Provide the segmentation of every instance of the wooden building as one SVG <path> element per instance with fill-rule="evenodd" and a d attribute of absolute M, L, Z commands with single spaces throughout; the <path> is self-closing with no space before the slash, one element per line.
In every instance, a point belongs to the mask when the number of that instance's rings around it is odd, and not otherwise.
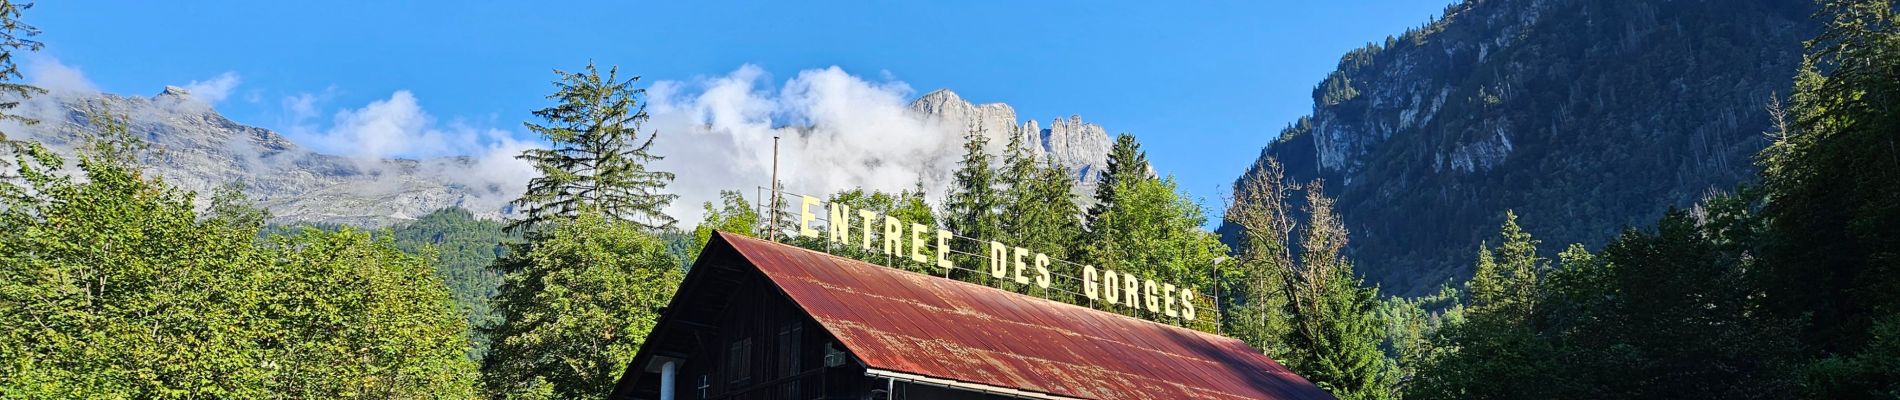
<path fill-rule="evenodd" d="M 616 386 L 612 399 L 1332 399 L 1330 395 L 1238 340 L 967 283 L 880 266 L 739 235 L 716 233 Z"/>

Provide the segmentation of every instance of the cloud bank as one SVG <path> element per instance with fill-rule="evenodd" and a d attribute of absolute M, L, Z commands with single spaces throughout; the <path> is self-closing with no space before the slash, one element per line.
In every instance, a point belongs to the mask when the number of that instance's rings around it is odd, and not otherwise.
<path fill-rule="evenodd" d="M 652 118 L 644 128 L 659 132 L 655 152 L 667 157 L 654 167 L 679 174 L 669 189 L 682 197 L 668 211 L 685 223 L 696 223 L 701 216 L 700 203 L 715 200 L 719 190 L 738 190 L 752 200 L 758 187 L 770 187 L 773 138 L 779 136 L 779 175 L 786 191 L 819 196 L 853 188 L 896 192 L 922 183 L 933 200 L 942 196 L 950 181 L 950 175 L 962 153 L 960 132 L 908 110 L 914 92 L 908 84 L 890 79 L 870 80 L 835 67 L 805 70 L 779 84 L 773 84 L 760 67 L 746 64 L 728 74 L 685 81 L 658 81 L 649 90 L 649 111 Z"/>
<path fill-rule="evenodd" d="M 867 78 L 833 67 L 800 71 L 788 79 L 775 80 L 758 66 L 744 65 L 728 73 L 677 81 L 659 81 L 649 86 L 647 101 L 651 117 L 642 130 L 659 134 L 654 151 L 665 158 L 650 167 L 678 174 L 668 191 L 681 196 L 666 210 L 688 228 L 702 217 L 701 202 L 716 201 L 720 190 L 736 190 L 757 203 L 757 188 L 770 184 L 774 137 L 779 137 L 779 176 L 787 191 L 821 196 L 851 188 L 896 192 L 922 184 L 933 201 L 944 194 L 961 150 L 960 131 L 911 112 L 909 102 L 915 93 L 908 84 L 887 77 Z M 388 159 L 415 159 L 410 174 L 469 188 L 473 193 L 461 204 L 479 213 L 493 213 L 522 192 L 536 174 L 529 164 L 513 158 L 525 150 L 546 144 L 523 130 L 468 123 L 464 118 L 441 119 L 425 109 L 425 100 L 411 91 L 399 90 L 360 106 L 332 106 L 339 89 L 333 88 L 281 97 L 278 125 L 286 138 L 313 152 L 344 157 L 377 176 L 399 176 Z M 65 95 L 97 95 L 99 91 L 80 69 L 43 56 L 25 64 L 31 83 Z M 235 94 L 243 79 L 232 71 L 184 84 L 193 102 L 211 106 Z M 234 137 L 226 150 L 238 155 L 239 170 L 284 167 L 282 159 L 268 160 L 258 151 L 237 151 L 252 146 Z M 353 191 L 389 193 L 415 183 L 395 179 L 357 183 Z"/>

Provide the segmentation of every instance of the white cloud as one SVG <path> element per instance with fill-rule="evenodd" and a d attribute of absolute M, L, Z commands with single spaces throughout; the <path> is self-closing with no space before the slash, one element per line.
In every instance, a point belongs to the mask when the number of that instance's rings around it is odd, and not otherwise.
<path fill-rule="evenodd" d="M 700 202 L 716 201 L 719 190 L 737 190 L 752 199 L 756 187 L 770 185 L 773 137 L 780 136 L 780 176 L 788 191 L 821 196 L 855 187 L 896 193 L 921 182 L 933 200 L 944 192 L 961 151 L 960 132 L 909 112 L 913 89 L 884 71 L 865 78 L 834 67 L 800 71 L 789 79 L 775 81 L 758 66 L 744 65 L 726 74 L 680 81 L 658 81 L 648 88 L 650 120 L 642 130 L 659 134 L 654 151 L 665 158 L 651 167 L 679 175 L 668 190 L 682 197 L 666 210 L 688 228 L 701 218 Z M 356 108 L 327 108 L 339 92 L 333 87 L 317 92 L 281 97 L 283 134 L 310 150 L 357 159 L 364 168 L 388 168 L 381 160 L 391 158 L 422 159 L 419 172 L 475 191 L 464 206 L 479 212 L 492 211 L 518 196 L 536 173 L 529 164 L 514 158 L 524 150 L 546 145 L 524 131 L 438 118 L 427 111 L 423 98 L 404 89 Z M 50 58 L 31 58 L 26 66 L 30 82 L 55 91 L 93 93 L 98 91 L 79 69 Z M 211 102 L 229 99 L 242 79 L 235 73 L 226 73 L 187 85 L 195 98 Z"/>
<path fill-rule="evenodd" d="M 398 90 L 386 98 L 373 101 L 363 107 L 336 111 L 327 128 L 319 128 L 308 123 L 319 113 L 319 105 L 328 95 L 301 94 L 284 98 L 283 105 L 293 123 L 286 135 L 319 152 L 369 159 L 398 158 L 421 158 L 480 154 L 489 149 L 491 143 L 502 139 L 513 140 L 513 134 L 502 130 L 477 128 L 458 121 L 443 123 L 424 110 L 418 98 L 410 91 Z"/>
<path fill-rule="evenodd" d="M 524 150 L 537 147 L 536 143 L 516 137 L 514 132 L 500 129 L 478 127 L 456 120 L 444 123 L 426 111 L 415 94 L 406 90 L 396 91 L 387 98 L 373 101 L 363 107 L 336 111 L 327 127 L 319 128 L 308 123 L 319 113 L 320 104 L 335 94 L 334 87 L 320 94 L 305 93 L 284 98 L 282 104 L 293 123 L 285 135 L 319 153 L 341 155 L 355 159 L 365 168 L 384 168 L 381 160 L 393 158 L 421 159 L 424 175 L 469 188 L 474 196 L 465 207 L 477 212 L 493 211 L 520 195 L 535 173 L 529 163 L 513 158 Z"/>
<path fill-rule="evenodd" d="M 655 152 L 667 157 L 654 166 L 679 175 L 669 190 L 681 196 L 667 211 L 688 226 L 701 218 L 700 202 L 716 201 L 718 190 L 738 190 L 751 199 L 757 187 L 770 185 L 773 137 L 780 136 L 780 177 L 787 191 L 820 196 L 857 187 L 890 192 L 904 190 L 921 181 L 932 197 L 943 194 L 961 150 L 957 133 L 910 112 L 908 102 L 914 91 L 904 82 L 887 79 L 873 81 L 847 73 L 838 67 L 804 70 L 774 89 L 760 68 L 747 64 L 728 74 L 685 82 L 658 82 L 649 89 L 651 121 L 645 128 L 659 131 Z"/>
<path fill-rule="evenodd" d="M 34 53 L 23 66 L 23 74 L 27 79 L 28 83 L 57 94 L 91 95 L 99 93 L 98 88 L 89 80 L 85 76 L 81 68 L 67 65 L 55 58 Z"/>
<path fill-rule="evenodd" d="M 241 81 L 240 77 L 234 72 L 228 71 L 206 81 L 193 81 L 183 86 L 193 99 L 200 101 L 208 105 L 215 105 L 230 96 Z"/>

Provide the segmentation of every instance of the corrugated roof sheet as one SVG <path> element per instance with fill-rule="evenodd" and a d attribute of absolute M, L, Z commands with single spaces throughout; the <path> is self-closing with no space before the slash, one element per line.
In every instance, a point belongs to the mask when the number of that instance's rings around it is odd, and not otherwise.
<path fill-rule="evenodd" d="M 1332 399 L 1330 395 L 1239 340 L 943 278 L 908 272 L 753 238 L 722 233 L 722 237 L 870 368 L 1077 398 L 1108 399 Z"/>

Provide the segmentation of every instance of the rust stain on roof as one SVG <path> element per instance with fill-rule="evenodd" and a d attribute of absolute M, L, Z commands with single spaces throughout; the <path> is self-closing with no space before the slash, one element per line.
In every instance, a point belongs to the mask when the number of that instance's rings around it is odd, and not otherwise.
<path fill-rule="evenodd" d="M 1071 397 L 1097 399 L 1332 399 L 1330 395 L 1239 340 L 963 282 L 919 274 L 724 232 L 719 235 L 871 368 Z"/>

